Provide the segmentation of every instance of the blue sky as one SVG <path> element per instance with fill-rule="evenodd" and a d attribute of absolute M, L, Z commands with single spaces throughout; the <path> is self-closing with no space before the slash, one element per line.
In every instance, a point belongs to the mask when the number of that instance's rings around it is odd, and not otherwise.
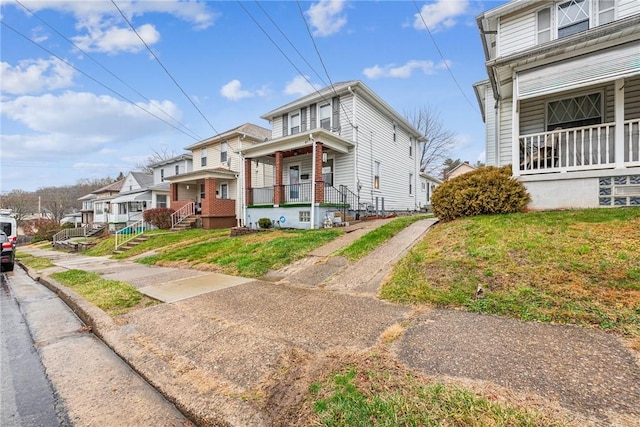
<path fill-rule="evenodd" d="M 147 159 L 153 151 L 181 153 L 196 141 L 249 122 L 270 128 L 259 116 L 331 82 L 360 79 L 402 115 L 428 106 L 436 110 L 444 126 L 457 134 L 453 157 L 471 161 L 484 160 L 484 127 L 471 84 L 486 78 L 483 52 L 475 20 L 477 15 L 506 1 L 439 0 L 435 1 L 254 1 L 116 1 L 55 1 L 1 0 L 1 175 L 0 192 L 18 189 L 33 191 L 40 187 L 71 185 L 83 178 L 101 178 L 129 172 Z"/>

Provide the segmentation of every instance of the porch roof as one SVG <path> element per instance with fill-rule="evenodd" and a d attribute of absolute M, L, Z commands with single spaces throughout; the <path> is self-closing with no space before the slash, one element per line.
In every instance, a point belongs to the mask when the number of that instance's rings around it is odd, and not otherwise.
<path fill-rule="evenodd" d="M 205 169 L 167 177 L 165 177 L 165 181 L 169 181 L 172 183 L 192 183 L 196 181 L 210 178 L 215 179 L 235 179 L 238 172 L 229 169 L 219 168 L 213 168 L 211 169 Z"/>
<path fill-rule="evenodd" d="M 144 192 L 132 193 L 119 196 L 112 200 L 110 202 L 116 204 L 137 201 L 151 201 L 151 191 L 146 191 Z"/>
<path fill-rule="evenodd" d="M 325 146 L 337 152 L 344 154 L 348 153 L 350 147 L 355 147 L 354 143 L 341 137 L 336 134 L 321 128 L 317 128 L 307 132 L 291 135 L 276 139 L 253 146 L 244 148 L 238 152 L 244 156 L 253 158 L 271 155 L 278 151 L 288 151 L 312 146 L 311 141 L 321 142 Z"/>

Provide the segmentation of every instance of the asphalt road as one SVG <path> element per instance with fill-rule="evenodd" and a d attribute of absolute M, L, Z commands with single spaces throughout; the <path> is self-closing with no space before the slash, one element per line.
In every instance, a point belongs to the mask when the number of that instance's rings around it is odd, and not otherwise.
<path fill-rule="evenodd" d="M 46 374 L 39 355 L 34 346 L 29 329 L 17 303 L 9 287 L 10 273 L 2 273 L 1 277 L 0 302 L 0 362 L 1 373 L 0 378 L 2 399 L 0 399 L 0 425 L 5 427 L 22 426 L 66 426 L 70 425 L 66 416 L 66 412 L 55 392 Z"/>

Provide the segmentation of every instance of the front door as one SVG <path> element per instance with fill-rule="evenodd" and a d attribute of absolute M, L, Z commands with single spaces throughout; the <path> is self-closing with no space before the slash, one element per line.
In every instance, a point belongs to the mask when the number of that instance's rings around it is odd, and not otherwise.
<path fill-rule="evenodd" d="M 300 178 L 300 165 L 289 165 L 289 199 L 294 201 L 299 200 L 300 194 L 300 186 L 299 182 Z"/>

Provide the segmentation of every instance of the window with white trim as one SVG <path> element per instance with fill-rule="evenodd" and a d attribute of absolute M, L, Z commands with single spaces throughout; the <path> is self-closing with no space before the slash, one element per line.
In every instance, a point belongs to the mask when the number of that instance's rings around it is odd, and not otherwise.
<path fill-rule="evenodd" d="M 380 189 L 380 171 L 381 167 L 380 162 L 376 161 L 374 163 L 374 189 Z"/>
<path fill-rule="evenodd" d="M 157 195 L 156 198 L 156 207 L 159 208 L 166 208 L 168 207 L 167 202 L 167 196 L 165 195 Z"/>
<path fill-rule="evenodd" d="M 413 174 L 410 173 L 409 176 L 409 195 L 412 195 L 413 193 Z"/>
<path fill-rule="evenodd" d="M 414 141 L 413 137 L 410 137 L 409 140 L 409 156 L 412 157 L 413 157 L 413 149 Z"/>
<path fill-rule="evenodd" d="M 393 142 L 396 142 L 397 138 L 397 127 L 396 123 L 393 123 Z"/>
<path fill-rule="evenodd" d="M 217 198 L 222 199 L 228 199 L 229 197 L 228 188 L 228 184 L 226 183 L 222 183 L 221 185 L 220 183 L 219 197 Z"/>
<path fill-rule="evenodd" d="M 597 25 L 603 25 L 615 21 L 615 0 L 600 0 L 596 2 L 597 6 L 597 16 L 598 21 Z"/>
<path fill-rule="evenodd" d="M 164 169 L 160 169 L 160 178 L 161 182 L 164 182 L 164 176 L 165 178 Z"/>
<path fill-rule="evenodd" d="M 310 222 L 310 211 L 299 211 L 299 222 Z"/>
<path fill-rule="evenodd" d="M 222 163 L 227 162 L 228 158 L 228 145 L 226 141 L 225 142 L 221 142 L 220 147 L 220 162 Z"/>
<path fill-rule="evenodd" d="M 175 175 L 177 175 L 179 174 L 179 165 L 175 165 L 175 171 L 174 169 Z"/>
<path fill-rule="evenodd" d="M 557 4 L 557 15 L 556 17 L 558 30 L 558 38 L 564 37 L 584 31 L 589 29 L 589 0 L 571 0 L 566 2 Z"/>
<path fill-rule="evenodd" d="M 602 123 L 603 116 L 602 93 L 599 92 L 586 95 L 550 101 L 547 104 L 547 131 L 559 128 L 570 128 L 594 125 Z"/>
<path fill-rule="evenodd" d="M 330 103 L 327 103 L 320 106 L 320 127 L 327 130 L 331 130 L 331 118 L 332 112 Z"/>
<path fill-rule="evenodd" d="M 297 113 L 291 113 L 289 117 L 290 133 L 291 135 L 300 133 L 300 116 L 299 112 L 295 112 Z"/>
<path fill-rule="evenodd" d="M 207 165 L 207 150 L 206 148 L 202 148 L 201 151 L 201 166 L 203 167 Z"/>
<path fill-rule="evenodd" d="M 537 14 L 537 25 L 536 29 L 537 35 L 537 42 L 538 44 L 550 41 L 552 36 L 551 31 L 551 8 L 545 8 L 538 11 Z"/>

